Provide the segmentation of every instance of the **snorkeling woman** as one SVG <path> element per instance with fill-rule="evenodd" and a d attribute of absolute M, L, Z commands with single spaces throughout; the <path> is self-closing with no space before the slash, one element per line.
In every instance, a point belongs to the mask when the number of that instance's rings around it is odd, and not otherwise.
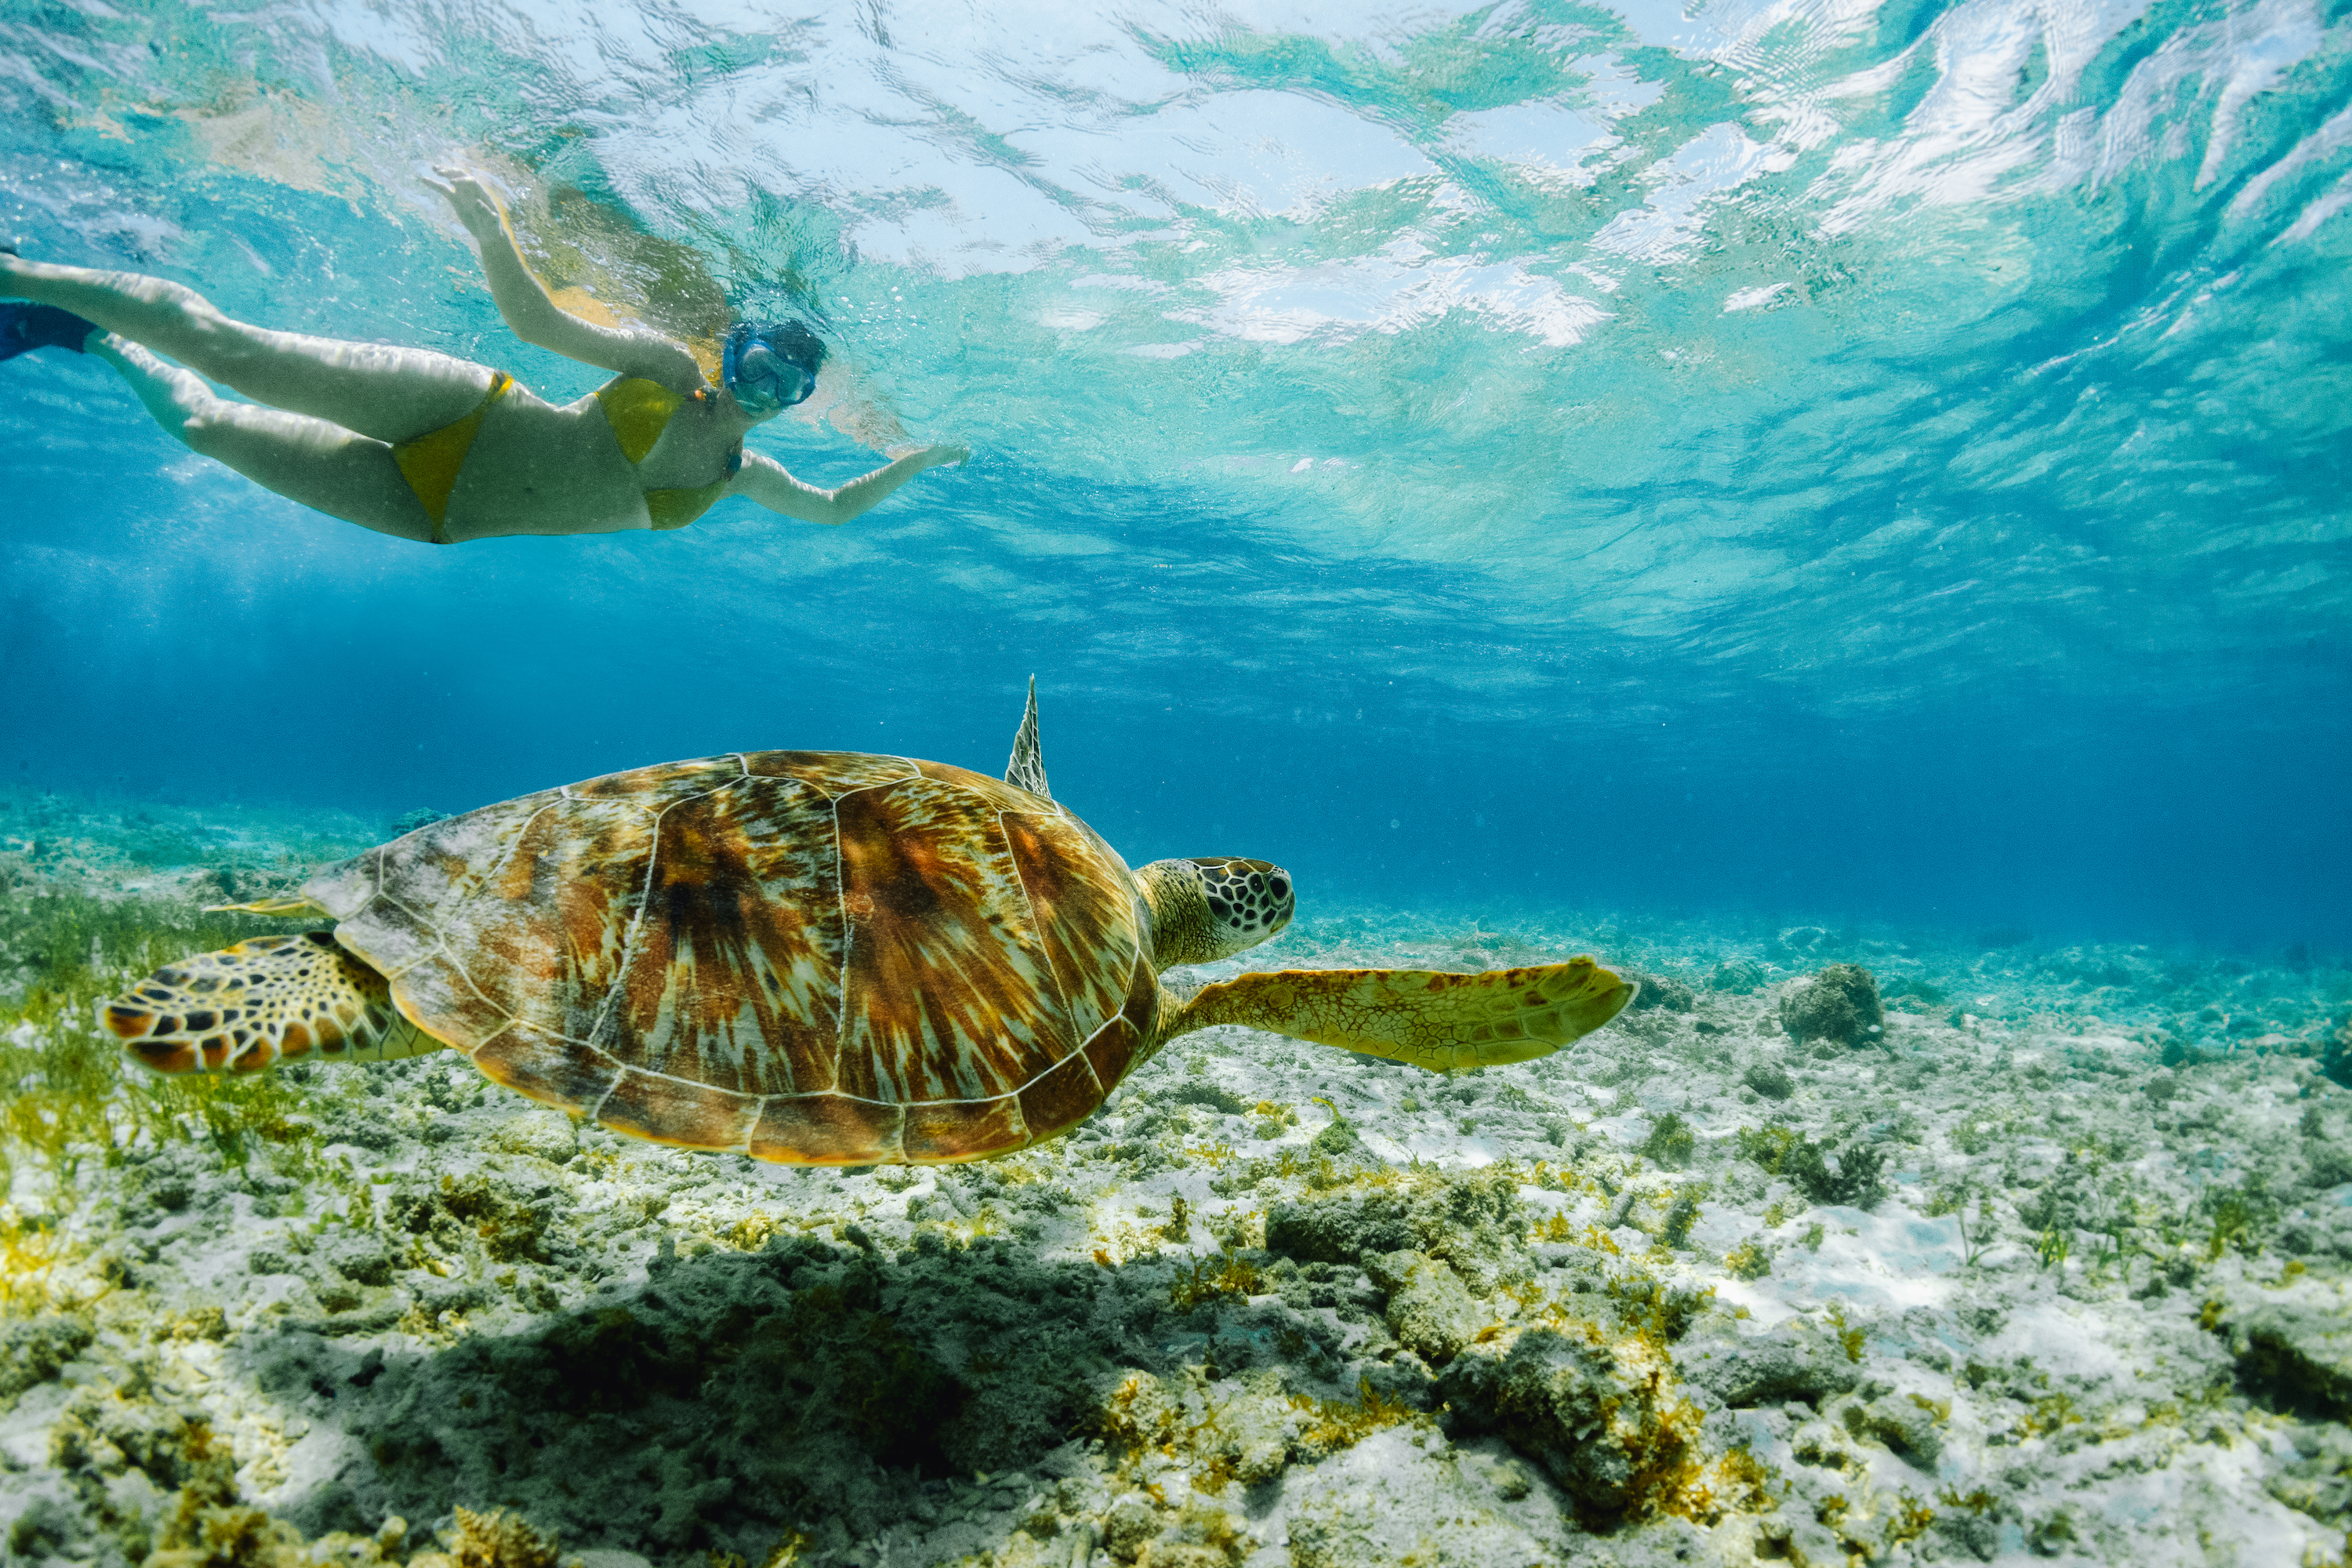
<path fill-rule="evenodd" d="M 685 344 L 648 329 L 602 325 L 561 309 L 525 264 L 499 199 L 472 174 L 446 168 L 440 189 L 477 242 L 495 304 L 518 338 L 572 359 L 617 373 L 606 385 L 566 406 L 550 405 L 499 371 L 435 352 L 269 331 L 231 320 L 193 290 L 165 279 L 27 261 L 0 248 L 0 294 L 35 303 L 0 303 L 0 360 L 38 346 L 91 353 L 114 366 L 157 422 L 184 445 L 298 503 L 384 533 L 436 544 L 516 534 L 569 534 L 687 527 L 722 497 L 738 494 L 793 519 L 835 525 L 863 514 L 923 469 L 967 458 L 961 446 L 928 446 L 831 491 L 811 486 L 742 444 L 745 432 L 811 395 L 826 350 L 803 322 L 733 324 L 721 343 L 719 385 L 708 387 L 700 363 Z M 267 407 L 216 396 L 205 376 Z"/>

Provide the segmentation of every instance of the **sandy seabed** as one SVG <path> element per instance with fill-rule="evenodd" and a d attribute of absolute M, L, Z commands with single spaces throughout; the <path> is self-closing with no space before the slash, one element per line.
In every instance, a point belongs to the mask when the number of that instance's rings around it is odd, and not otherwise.
<path fill-rule="evenodd" d="M 2000 1562 L 2338 1564 L 2352 1521 L 2352 1157 L 2346 966 L 2129 946 L 1579 912 L 1481 924 L 1460 913 L 1318 909 L 1264 949 L 1206 971 L 1372 964 L 1470 971 L 1591 953 L 1645 982 L 1618 1023 L 1544 1061 L 1448 1079 L 1235 1028 L 1181 1038 L 1067 1139 L 986 1165 L 812 1172 L 661 1150 L 510 1097 L 456 1057 L 294 1069 L 234 1116 L 152 1115 L 79 1012 L 43 1006 L 57 955 L 0 949 L 0 1027 L 11 1072 L 0 1306 L 0 1562 L 203 1568 L 400 1563 L 421 1568 L 998 1564 L 1004 1568 L 1261 1565 Z M 65 898 L 184 920 L 192 901 L 266 892 L 380 835 L 383 825 L 253 812 L 97 808 L 21 795 L 0 804 L 0 902 L 22 947 Z M 1849 1042 L 1791 1037 L 1827 965 L 1866 970 L 1885 1008 Z M 79 1143 L 41 1137 L 74 1072 L 111 1100 Z M 95 942 L 84 980 L 132 977 Z"/>

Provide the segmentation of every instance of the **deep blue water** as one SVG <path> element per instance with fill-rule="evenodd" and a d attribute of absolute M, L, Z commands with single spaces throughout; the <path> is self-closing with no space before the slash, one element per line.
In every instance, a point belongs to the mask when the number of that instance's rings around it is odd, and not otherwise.
<path fill-rule="evenodd" d="M 743 311 L 816 318 L 868 405 L 978 454 L 835 532 L 727 503 L 684 533 L 416 546 L 305 512 L 173 445 L 98 363 L 45 353 L 0 366 L 0 760 L 19 783 L 142 799 L 457 809 L 616 768 L 722 750 L 784 745 L 889 750 L 998 771 L 1034 671 L 1054 787 L 1129 857 L 1240 852 L 1285 861 L 1314 897 L 1460 911 L 1605 908 L 2256 944 L 2351 945 L 2352 21 L 2344 4 L 1517 5 L 1417 8 L 1351 22 L 1315 7 L 814 6 L 429 5 L 397 0 L 233 14 L 162 4 L 0 7 L 0 216 L 34 256 L 170 275 L 267 325 L 443 347 L 572 397 L 602 378 L 512 340 L 421 172 L 455 155 L 506 183 L 526 231 L 572 246 L 624 296 L 648 243 L 688 247 Z M 881 460 L 834 425 L 779 420 L 753 444 L 827 485 Z"/>

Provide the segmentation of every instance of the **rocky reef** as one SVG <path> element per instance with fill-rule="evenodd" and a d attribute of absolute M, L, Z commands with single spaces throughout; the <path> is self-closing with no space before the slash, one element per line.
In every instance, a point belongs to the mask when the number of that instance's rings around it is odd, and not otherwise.
<path fill-rule="evenodd" d="M 162 1568 L 520 1568 L 983 1563 L 1016 1567 L 1986 1561 L 2026 1555 L 2132 1563 L 2339 1561 L 2352 1517 L 2352 1097 L 2325 1073 L 2352 971 L 2125 948 L 1992 948 L 1809 928 L 1802 948 L 1766 932 L 1586 916 L 1506 931 L 1378 911 L 1307 917 L 1255 962 L 1477 968 L 1591 950 L 1640 970 L 1652 1005 L 1546 1061 L 1447 1079 L 1232 1028 L 1181 1040 L 1065 1141 L 981 1166 L 798 1172 L 635 1143 L 507 1095 L 453 1056 L 217 1083 L 129 1079 L 88 1026 L 90 1002 L 143 966 L 259 925 L 45 872 L 0 900 L 7 1202 L 0 1220 L 0 1560 Z"/>

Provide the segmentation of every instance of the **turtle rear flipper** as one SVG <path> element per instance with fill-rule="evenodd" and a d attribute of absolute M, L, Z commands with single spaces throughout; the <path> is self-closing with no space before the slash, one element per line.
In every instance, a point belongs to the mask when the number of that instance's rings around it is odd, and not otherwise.
<path fill-rule="evenodd" d="M 271 916 L 319 915 L 331 918 L 331 912 L 307 895 L 263 898 L 244 902 L 204 906 L 205 912 L 244 912 Z"/>
<path fill-rule="evenodd" d="M 1013 748 L 1004 777 L 1007 783 L 1047 799 L 1051 797 L 1042 758 L 1034 678 L 1030 678 L 1024 715 L 1016 732 Z"/>
<path fill-rule="evenodd" d="M 282 1059 L 314 1054 L 331 1059 L 381 1059 L 418 1055 L 442 1047 L 442 1043 L 415 1027 L 394 1009 L 385 979 L 340 947 L 329 931 L 251 939 L 226 950 L 185 959 L 155 972 L 126 995 L 99 1006 L 100 1023 L 122 1040 L 129 1058 L 157 1072 L 266 1069 Z"/>
<path fill-rule="evenodd" d="M 1467 974 L 1414 970 L 1291 971 L 1251 973 L 1205 987 L 1175 1013 L 1163 1028 L 1163 1039 L 1218 1024 L 1235 1024 L 1445 1072 L 1543 1057 L 1608 1023 L 1631 999 L 1635 987 L 1586 956 L 1567 963 Z"/>

